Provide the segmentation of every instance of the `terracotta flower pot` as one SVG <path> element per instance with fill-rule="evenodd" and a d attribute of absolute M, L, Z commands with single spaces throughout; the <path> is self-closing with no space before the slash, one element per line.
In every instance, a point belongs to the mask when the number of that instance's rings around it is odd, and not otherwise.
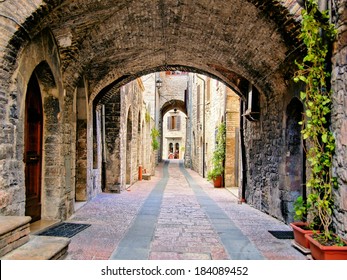
<path fill-rule="evenodd" d="M 290 223 L 290 225 L 293 229 L 294 237 L 294 241 L 295 239 L 296 243 L 302 246 L 307 249 L 310 249 L 308 240 L 305 237 L 306 234 L 311 234 L 320 232 L 316 230 L 316 231 L 303 228 L 308 226 L 308 223 L 306 222 L 292 222 L 294 223 Z"/>
<path fill-rule="evenodd" d="M 311 254 L 314 260 L 347 260 L 347 243 L 345 240 L 346 246 L 325 246 L 321 244 L 316 240 L 313 238 L 312 234 L 308 234 L 304 237 L 309 241 L 310 245 Z"/>
<path fill-rule="evenodd" d="M 219 188 L 222 186 L 222 176 L 220 175 L 218 176 L 214 179 L 213 178 L 214 187 Z"/>

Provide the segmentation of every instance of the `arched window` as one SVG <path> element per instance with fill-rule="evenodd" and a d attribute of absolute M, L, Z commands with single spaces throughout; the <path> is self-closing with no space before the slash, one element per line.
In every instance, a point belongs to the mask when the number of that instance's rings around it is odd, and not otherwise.
<path fill-rule="evenodd" d="M 168 157 L 169 159 L 173 159 L 174 157 L 174 150 L 173 143 L 169 143 L 168 151 L 169 149 L 168 153 Z"/>
<path fill-rule="evenodd" d="M 175 159 L 179 159 L 179 150 L 180 146 L 179 148 L 179 143 L 176 143 L 175 146 L 174 157 Z"/>

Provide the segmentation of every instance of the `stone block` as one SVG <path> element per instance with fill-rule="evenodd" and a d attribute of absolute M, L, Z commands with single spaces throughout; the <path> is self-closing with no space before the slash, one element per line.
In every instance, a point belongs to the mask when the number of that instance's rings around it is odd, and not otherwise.
<path fill-rule="evenodd" d="M 143 180 L 151 180 L 151 174 L 143 174 L 142 177 Z"/>
<path fill-rule="evenodd" d="M 29 242 L 5 255 L 0 259 L 7 260 L 51 260 L 63 259 L 67 252 L 68 246 L 70 242 L 69 238 L 60 237 L 42 236 L 31 236 Z"/>
<path fill-rule="evenodd" d="M 109 191 L 113 193 L 119 193 L 121 192 L 121 188 L 120 184 L 113 184 L 115 185 L 111 185 L 109 188 Z"/>
<path fill-rule="evenodd" d="M 2 216 L 0 219 L 0 257 L 10 252 L 15 249 L 24 244 L 29 240 L 30 228 L 29 223 L 32 218 L 24 216 Z"/>

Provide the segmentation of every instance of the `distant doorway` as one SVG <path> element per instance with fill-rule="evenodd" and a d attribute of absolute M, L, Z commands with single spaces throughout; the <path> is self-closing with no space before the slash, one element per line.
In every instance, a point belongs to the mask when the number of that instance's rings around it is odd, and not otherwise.
<path fill-rule="evenodd" d="M 283 197 L 281 206 L 282 214 L 286 222 L 292 222 L 294 215 L 293 205 L 298 196 L 302 196 L 305 201 L 306 197 L 306 158 L 304 150 L 304 141 L 301 134 L 302 127 L 299 123 L 302 119 L 304 109 L 302 104 L 298 98 L 294 98 L 289 104 L 286 112 L 287 116 L 286 127 L 286 164 L 285 169 L 287 190 L 287 194 Z"/>
<path fill-rule="evenodd" d="M 41 219 L 41 197 L 42 149 L 43 119 L 43 112 L 40 88 L 36 77 L 33 74 L 28 85 L 25 106 L 25 139 L 24 146 L 25 152 L 24 156 L 25 168 L 25 177 L 26 197 L 25 216 L 32 216 L 32 222 L 36 221 Z"/>
<path fill-rule="evenodd" d="M 169 159 L 174 159 L 173 147 L 173 143 L 169 143 L 168 156 Z"/>
<path fill-rule="evenodd" d="M 175 146 L 175 150 L 174 157 L 175 159 L 179 159 L 180 158 L 179 151 L 180 150 L 179 143 L 176 143 Z"/>

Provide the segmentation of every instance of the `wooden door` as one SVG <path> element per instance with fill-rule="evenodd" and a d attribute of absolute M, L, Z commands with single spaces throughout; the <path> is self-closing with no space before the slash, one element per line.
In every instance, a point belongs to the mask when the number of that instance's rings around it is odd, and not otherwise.
<path fill-rule="evenodd" d="M 29 82 L 26 98 L 25 117 L 26 121 L 25 126 L 25 155 L 24 153 L 25 168 L 26 204 L 25 215 L 32 217 L 32 222 L 41 219 L 41 181 L 42 159 L 42 137 L 43 119 L 41 95 L 39 86 L 36 77 L 33 75 Z"/>

